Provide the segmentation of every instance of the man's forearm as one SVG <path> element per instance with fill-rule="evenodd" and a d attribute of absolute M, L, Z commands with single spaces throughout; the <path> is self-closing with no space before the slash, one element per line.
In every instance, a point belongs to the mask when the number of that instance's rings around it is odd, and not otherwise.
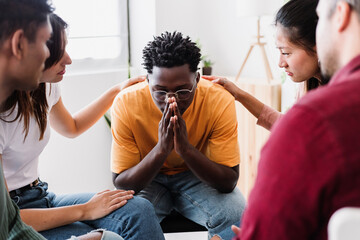
<path fill-rule="evenodd" d="M 162 153 L 157 144 L 145 157 L 145 158 L 141 160 L 139 164 L 119 174 L 113 174 L 113 181 L 116 188 L 120 189 L 133 190 L 137 193 L 146 187 L 156 176 L 163 165 L 168 155 L 167 153 Z"/>
<path fill-rule="evenodd" d="M 221 192 L 231 192 L 235 187 L 237 183 L 239 175 L 239 167 L 238 165 L 232 168 L 214 162 L 209 159 L 203 154 L 190 144 L 188 148 L 181 156 L 184 160 L 191 171 L 202 181 Z"/>

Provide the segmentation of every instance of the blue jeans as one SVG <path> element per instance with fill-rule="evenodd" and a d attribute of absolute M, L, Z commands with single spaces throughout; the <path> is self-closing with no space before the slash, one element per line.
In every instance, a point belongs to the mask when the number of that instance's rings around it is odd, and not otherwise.
<path fill-rule="evenodd" d="M 102 232 L 101 240 L 123 240 L 123 238 L 116 234 L 110 231 L 101 230 L 102 229 L 98 230 L 91 231 L 93 232 Z M 78 237 L 74 236 L 73 236 L 68 240 L 78 240 Z"/>
<path fill-rule="evenodd" d="M 223 239 L 231 239 L 234 235 L 231 229 L 231 225 L 239 226 L 245 207 L 245 200 L 238 188 L 235 188 L 233 192 L 229 193 L 221 193 L 198 179 L 191 171 L 188 171 L 173 175 L 158 174 L 150 184 L 137 195 L 143 197 L 153 203 L 157 215 L 160 222 L 174 209 L 187 218 L 207 228 L 209 233 L 209 238 L 215 235 L 219 236 Z"/>
<path fill-rule="evenodd" d="M 95 220 L 79 222 L 45 231 L 40 232 L 46 239 L 65 239 L 69 238 L 73 235 L 77 236 L 85 234 L 95 229 L 102 228 L 116 233 L 125 239 L 137 240 L 142 239 L 164 239 L 164 237 L 160 225 L 156 220 L 157 220 L 154 209 L 150 202 L 142 198 L 134 196 L 134 198 L 129 200 L 124 206 L 114 211 L 105 217 Z M 57 196 L 53 193 L 47 191 L 48 187 L 46 182 L 41 182 L 40 184 L 12 198 L 18 205 L 20 209 L 31 208 L 49 208 L 66 206 L 85 203 L 93 197 L 94 193 L 69 194 L 67 195 Z"/>

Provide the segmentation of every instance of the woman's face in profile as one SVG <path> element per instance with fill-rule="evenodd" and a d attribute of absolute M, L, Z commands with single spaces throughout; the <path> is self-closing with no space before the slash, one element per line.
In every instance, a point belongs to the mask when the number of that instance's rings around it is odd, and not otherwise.
<path fill-rule="evenodd" d="M 62 35 L 64 39 L 63 39 L 65 43 L 65 50 L 63 55 L 61 59 L 55 64 L 49 68 L 44 71 L 41 79 L 40 82 L 46 82 L 53 83 L 60 82 L 63 78 L 63 76 L 66 72 L 66 66 L 71 64 L 73 62 L 72 61 L 69 55 L 66 50 L 67 40 L 67 38 L 65 32 Z"/>
<path fill-rule="evenodd" d="M 276 26 L 276 47 L 280 50 L 279 62 L 278 64 L 280 68 L 284 68 L 285 71 L 290 78 L 295 82 L 302 82 L 319 75 L 319 67 L 317 54 L 307 51 L 302 47 L 290 42 L 286 28 L 285 28 L 280 25 Z M 316 51 L 316 47 L 314 50 Z"/>

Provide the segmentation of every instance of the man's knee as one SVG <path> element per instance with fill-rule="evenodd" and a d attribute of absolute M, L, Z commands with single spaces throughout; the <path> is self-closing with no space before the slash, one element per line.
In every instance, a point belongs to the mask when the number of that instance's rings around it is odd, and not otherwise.
<path fill-rule="evenodd" d="M 152 217 L 155 217 L 155 211 L 153 206 L 151 202 L 144 198 L 136 196 L 135 196 L 127 202 L 120 210 L 127 211 L 132 217 L 136 217 L 139 218 L 143 217 L 148 219 Z"/>
<path fill-rule="evenodd" d="M 218 204 L 218 210 L 216 213 L 212 218 L 214 225 L 220 225 L 225 224 L 223 225 L 232 224 L 238 224 L 244 212 L 246 204 L 245 200 L 240 191 L 235 191 L 237 192 L 230 193 L 222 202 Z"/>

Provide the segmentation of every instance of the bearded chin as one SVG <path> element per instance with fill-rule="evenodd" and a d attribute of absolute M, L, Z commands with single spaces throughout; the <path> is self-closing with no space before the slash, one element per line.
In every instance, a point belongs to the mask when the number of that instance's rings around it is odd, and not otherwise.
<path fill-rule="evenodd" d="M 320 63 L 320 67 L 323 80 L 324 79 L 331 79 L 338 69 L 338 63 L 336 59 L 337 59 L 334 55 L 330 55 L 325 59 L 327 59 L 326 62 L 322 63 Z"/>
<path fill-rule="evenodd" d="M 333 75 L 334 74 L 332 74 L 328 71 L 327 70 L 322 68 L 321 71 L 321 79 L 331 79 Z"/>

